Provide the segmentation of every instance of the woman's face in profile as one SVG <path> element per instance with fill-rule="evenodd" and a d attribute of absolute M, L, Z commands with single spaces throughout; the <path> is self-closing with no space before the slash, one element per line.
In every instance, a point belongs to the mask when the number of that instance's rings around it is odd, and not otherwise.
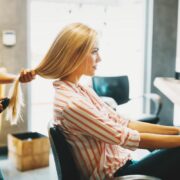
<path fill-rule="evenodd" d="M 94 75 L 97 68 L 98 63 L 101 61 L 99 54 L 99 49 L 97 43 L 96 43 L 89 54 L 87 56 L 85 59 L 84 63 L 82 63 L 83 73 L 83 74 L 88 76 L 92 76 Z"/>

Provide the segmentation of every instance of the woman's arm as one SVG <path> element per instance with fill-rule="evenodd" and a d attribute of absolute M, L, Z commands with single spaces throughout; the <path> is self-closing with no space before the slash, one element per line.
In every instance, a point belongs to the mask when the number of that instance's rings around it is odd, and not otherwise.
<path fill-rule="evenodd" d="M 151 133 L 155 134 L 170 135 L 175 135 L 179 134 L 179 128 L 170 126 L 166 126 L 155 124 L 147 123 L 139 121 L 130 121 L 128 125 L 129 128 L 132 129 L 136 130 L 141 133 Z"/>
<path fill-rule="evenodd" d="M 180 147 L 180 136 L 176 135 L 164 135 L 154 134 L 144 133 L 140 133 L 140 139 L 141 139 L 139 144 L 139 148 L 146 149 L 154 149 L 167 148 Z"/>
<path fill-rule="evenodd" d="M 140 132 L 140 139 L 139 148 L 157 149 L 162 148 L 167 148 L 180 147 L 180 136 L 178 135 L 179 133 L 179 128 L 175 127 L 167 126 L 160 125 L 147 123 L 138 121 L 130 121 L 128 125 L 129 128 L 136 130 Z"/>
<path fill-rule="evenodd" d="M 122 145 L 121 146 L 129 149 L 134 150 L 138 147 L 140 139 L 140 136 L 138 132 L 134 130 L 132 130 L 128 128 L 116 123 L 109 119 L 107 115 L 105 115 L 103 111 L 99 111 L 95 106 L 87 101 L 86 98 L 80 97 L 82 98 L 71 98 L 70 102 L 69 99 L 65 100 L 65 99 L 62 92 L 61 92 L 57 94 L 59 101 L 63 95 L 63 101 L 67 101 L 69 103 L 63 109 L 62 115 L 64 119 L 68 120 L 69 127 L 70 127 L 79 133 L 92 137 L 101 141 L 110 144 Z M 59 109 L 59 102 L 56 103 L 58 103 L 57 110 Z"/>

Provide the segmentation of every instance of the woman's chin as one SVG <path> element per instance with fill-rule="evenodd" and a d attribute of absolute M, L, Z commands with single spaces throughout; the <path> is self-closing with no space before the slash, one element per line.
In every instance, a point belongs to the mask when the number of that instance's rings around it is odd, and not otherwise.
<path fill-rule="evenodd" d="M 85 74 L 87 76 L 94 76 L 95 75 L 95 71 Z"/>

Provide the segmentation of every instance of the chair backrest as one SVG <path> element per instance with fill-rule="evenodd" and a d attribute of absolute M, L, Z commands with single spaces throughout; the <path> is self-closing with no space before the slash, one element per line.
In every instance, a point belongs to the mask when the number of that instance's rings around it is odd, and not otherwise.
<path fill-rule="evenodd" d="M 67 142 L 63 134 L 58 127 L 54 126 L 55 127 L 49 127 L 49 137 L 55 162 L 58 178 L 60 180 L 71 180 L 71 179 L 75 180 L 79 180 L 80 178 L 80 176 L 77 169 L 74 161 L 70 150 L 70 146 Z"/>
<path fill-rule="evenodd" d="M 117 103 L 118 105 L 123 104 L 129 101 L 129 81 L 128 76 L 117 76 L 107 77 L 99 76 L 95 76 L 92 78 L 92 82 L 93 88 L 95 91 L 99 96 L 105 96 L 113 98 Z"/>

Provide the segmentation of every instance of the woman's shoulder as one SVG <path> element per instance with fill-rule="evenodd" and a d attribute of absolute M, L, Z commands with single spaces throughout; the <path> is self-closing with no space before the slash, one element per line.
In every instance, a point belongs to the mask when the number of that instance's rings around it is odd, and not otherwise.
<path fill-rule="evenodd" d="M 78 85 L 86 91 L 89 92 L 93 92 L 93 89 L 91 85 L 84 85 L 80 84 Z"/>
<path fill-rule="evenodd" d="M 95 92 L 91 85 L 85 85 L 87 86 L 83 86 L 87 93 L 88 93 L 93 96 L 98 97 L 97 93 Z"/>
<path fill-rule="evenodd" d="M 84 98 L 85 97 L 71 89 L 67 88 L 64 88 L 60 87 L 62 88 L 57 88 L 55 91 L 55 97 L 59 99 L 63 99 L 67 101 L 67 102 L 78 101 Z"/>

